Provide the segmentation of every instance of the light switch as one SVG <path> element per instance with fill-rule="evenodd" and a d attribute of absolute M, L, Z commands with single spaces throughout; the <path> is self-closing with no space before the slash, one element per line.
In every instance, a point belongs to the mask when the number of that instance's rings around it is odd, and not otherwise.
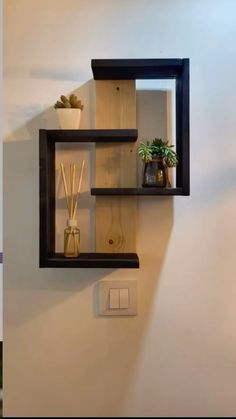
<path fill-rule="evenodd" d="M 128 309 L 129 305 L 129 290 L 128 288 L 124 288 L 119 290 L 120 292 L 120 306 L 119 304 L 120 309 Z"/>
<path fill-rule="evenodd" d="M 133 316 L 137 314 L 137 280 L 130 279 L 132 280 L 102 280 L 99 285 L 99 314 L 107 316 Z"/>
<path fill-rule="evenodd" d="M 119 309 L 120 303 L 120 295 L 119 291 L 121 290 L 114 288 L 110 288 L 109 295 L 109 308 L 112 309 Z"/>

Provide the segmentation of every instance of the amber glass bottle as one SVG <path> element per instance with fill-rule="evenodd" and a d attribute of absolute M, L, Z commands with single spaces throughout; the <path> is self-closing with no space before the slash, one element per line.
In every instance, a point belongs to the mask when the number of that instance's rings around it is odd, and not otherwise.
<path fill-rule="evenodd" d="M 77 220 L 71 219 L 70 218 L 67 222 L 67 227 L 64 231 L 64 256 L 73 258 L 74 257 L 78 257 L 80 252 L 80 229 L 79 231 Z"/>

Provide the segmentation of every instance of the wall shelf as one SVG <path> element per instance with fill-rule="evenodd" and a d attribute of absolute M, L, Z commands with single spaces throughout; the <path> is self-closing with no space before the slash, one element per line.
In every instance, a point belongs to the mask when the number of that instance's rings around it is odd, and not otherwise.
<path fill-rule="evenodd" d="M 57 130 L 49 130 L 41 129 L 39 133 L 40 139 L 39 147 L 40 161 L 40 267 L 65 268 L 139 268 L 139 260 L 135 250 L 135 226 L 136 200 L 125 196 L 160 196 L 189 195 L 190 191 L 189 140 L 189 59 L 126 59 L 92 60 L 91 64 L 96 86 L 97 105 L 96 110 L 96 122 L 99 129 Z M 176 125 L 176 151 L 179 157 L 179 163 L 176 169 L 176 188 L 137 188 L 129 187 L 119 188 L 116 181 L 113 188 L 104 188 L 104 181 L 100 187 L 91 188 L 91 194 L 96 196 L 96 245 L 97 253 L 83 253 L 76 259 L 65 258 L 62 253 L 55 253 L 55 143 L 81 143 L 92 142 L 96 143 L 96 174 L 100 180 L 107 176 L 105 162 L 107 148 L 115 151 L 117 146 L 122 149 L 122 153 L 118 153 L 116 165 L 123 174 L 127 173 L 134 178 L 133 184 L 136 184 L 134 173 L 136 153 L 131 153 L 135 148 L 135 144 L 129 145 L 137 140 L 136 118 L 135 79 L 175 79 Z M 118 249 L 123 253 L 112 253 L 109 249 Z M 112 197 L 120 195 L 119 201 Z M 111 143 L 108 147 L 102 143 Z M 114 127 L 123 129 L 109 129 Z"/>
<path fill-rule="evenodd" d="M 48 257 L 46 267 L 63 268 L 127 268 L 125 269 L 134 268 L 139 268 L 139 260 L 137 254 L 133 253 L 81 253 L 78 258 L 66 258 L 63 253 L 54 253 Z"/>
<path fill-rule="evenodd" d="M 91 195 L 100 196 L 125 196 L 129 195 L 134 196 L 167 196 L 180 195 L 184 195 L 184 193 L 183 188 L 163 188 L 147 187 L 144 187 L 140 188 L 91 188 Z"/>

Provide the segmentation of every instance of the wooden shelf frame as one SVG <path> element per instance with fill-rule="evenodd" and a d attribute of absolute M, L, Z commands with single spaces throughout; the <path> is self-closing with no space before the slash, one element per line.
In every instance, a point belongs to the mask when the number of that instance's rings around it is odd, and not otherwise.
<path fill-rule="evenodd" d="M 77 258 L 73 259 L 65 258 L 62 253 L 55 253 L 55 143 L 105 142 L 109 143 L 130 142 L 136 142 L 138 135 L 137 129 L 105 129 L 83 130 L 46 130 L 42 129 L 39 134 L 40 138 L 39 152 L 40 156 L 40 267 L 67 268 L 139 268 L 139 260 L 136 253 L 83 253 Z M 91 188 L 91 195 L 116 196 L 126 195 L 136 196 L 152 196 L 190 195 L 190 158 L 189 135 L 189 59 L 183 59 L 130 59 L 92 60 L 92 69 L 95 80 L 124 80 L 147 79 L 175 79 L 176 91 L 176 150 L 180 160 L 176 170 L 176 188 Z"/>
<path fill-rule="evenodd" d="M 175 79 L 176 111 L 176 151 L 179 157 L 179 163 L 176 169 L 176 187 L 170 195 L 190 195 L 190 159 L 189 124 L 189 58 L 174 58 L 172 59 L 94 59 L 91 64 L 94 77 L 95 80 L 107 80 L 152 79 Z M 137 195 L 155 195 L 154 191 L 151 193 L 142 193 L 137 189 Z M 102 193 L 93 189 L 92 194 L 97 195 Z M 156 195 L 168 195 L 168 193 L 156 193 Z M 111 196 L 111 191 L 107 190 L 107 194 Z M 123 193 L 128 196 L 128 190 Z M 122 194 L 118 190 L 117 195 Z M 136 195 L 133 191 L 131 194 Z M 105 195 L 105 191 L 101 194 Z"/>
<path fill-rule="evenodd" d="M 118 268 L 139 268 L 139 263 L 138 256 L 134 253 L 82 253 L 79 258 L 66 258 L 61 254 L 55 254 L 55 157 L 55 147 L 56 143 L 66 143 L 71 142 L 75 143 L 94 142 L 133 142 L 137 140 L 137 129 L 105 130 L 49 130 L 41 129 L 39 132 L 39 147 L 40 169 L 39 177 L 40 179 L 40 267 L 69 267 L 73 268 L 77 267 Z"/>

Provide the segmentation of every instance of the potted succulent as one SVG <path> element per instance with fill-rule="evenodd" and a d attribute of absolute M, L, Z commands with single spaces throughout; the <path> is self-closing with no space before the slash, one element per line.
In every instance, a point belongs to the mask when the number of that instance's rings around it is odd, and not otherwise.
<path fill-rule="evenodd" d="M 77 96 L 73 94 L 71 94 L 68 99 L 67 97 L 63 95 L 60 97 L 61 101 L 57 101 L 53 108 L 55 108 L 57 112 L 60 125 L 61 129 L 78 129 L 80 124 L 81 112 L 83 110 L 83 106 L 80 100 L 78 100 Z"/>
<path fill-rule="evenodd" d="M 168 168 L 177 166 L 178 162 L 178 158 L 177 154 L 173 149 L 174 145 L 169 145 L 168 142 L 160 138 L 155 138 L 152 142 L 148 141 L 146 143 L 140 143 L 138 150 L 138 152 L 144 163 L 143 180 L 143 187 L 169 187 L 171 186 L 168 175 Z"/>

